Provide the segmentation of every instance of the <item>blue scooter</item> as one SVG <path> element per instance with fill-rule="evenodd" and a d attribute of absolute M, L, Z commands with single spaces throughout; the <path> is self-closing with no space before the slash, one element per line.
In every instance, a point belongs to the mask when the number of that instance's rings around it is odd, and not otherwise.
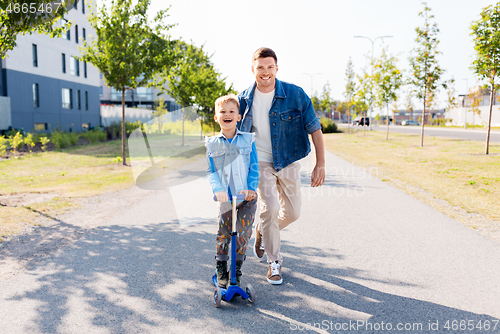
<path fill-rule="evenodd" d="M 217 273 L 211 278 L 216 288 L 214 294 L 214 303 L 215 307 L 220 307 L 222 300 L 229 301 L 236 295 L 240 295 L 243 299 L 247 299 L 252 304 L 255 300 L 255 293 L 253 288 L 249 283 L 244 290 L 236 284 L 236 274 L 234 268 L 236 268 L 236 238 L 237 234 L 236 227 L 237 216 L 236 211 L 236 201 L 245 199 L 243 193 L 232 197 L 232 221 L 231 244 L 231 278 L 229 288 L 222 288 L 217 285 Z M 213 200 L 217 200 L 215 196 Z"/>

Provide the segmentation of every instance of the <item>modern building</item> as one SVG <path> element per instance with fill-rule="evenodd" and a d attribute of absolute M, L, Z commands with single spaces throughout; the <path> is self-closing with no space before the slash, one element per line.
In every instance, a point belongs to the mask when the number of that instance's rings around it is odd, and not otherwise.
<path fill-rule="evenodd" d="M 26 131 L 38 130 L 43 131 L 53 130 L 57 127 L 62 130 L 80 131 L 100 124 L 100 83 L 98 70 L 90 64 L 79 61 L 74 57 L 82 54 L 78 48 L 82 44 L 82 40 L 92 38 L 93 30 L 86 17 L 88 10 L 86 1 L 82 0 L 75 3 L 75 7 L 68 12 L 63 19 L 73 21 L 71 28 L 61 38 L 51 38 L 47 35 L 42 34 L 20 35 L 17 39 L 17 46 L 7 53 L 7 57 L 1 61 L 0 82 L 0 116 L 5 121 L 0 121 L 0 129 L 10 126 L 17 129 L 22 128 Z"/>
<path fill-rule="evenodd" d="M 129 108 L 136 108 L 155 109 L 156 104 L 161 98 L 165 102 L 165 107 L 168 111 L 172 111 L 182 108 L 177 104 L 176 104 L 173 98 L 167 94 L 164 93 L 157 88 L 152 88 L 141 87 L 134 89 L 125 91 L 125 105 Z M 121 105 L 122 101 L 122 92 L 110 87 L 106 85 L 105 79 L 101 73 L 100 75 L 100 102 L 104 105 Z"/>

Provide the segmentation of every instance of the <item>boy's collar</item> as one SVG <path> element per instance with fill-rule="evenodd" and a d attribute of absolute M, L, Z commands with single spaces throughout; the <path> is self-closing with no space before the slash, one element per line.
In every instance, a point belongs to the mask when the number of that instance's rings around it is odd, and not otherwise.
<path fill-rule="evenodd" d="M 236 131 L 234 137 L 231 139 L 233 139 L 242 132 L 236 127 Z M 220 137 L 222 137 L 226 139 L 227 141 L 227 139 L 222 132 L 222 129 L 221 132 L 217 135 L 215 136 Z"/>

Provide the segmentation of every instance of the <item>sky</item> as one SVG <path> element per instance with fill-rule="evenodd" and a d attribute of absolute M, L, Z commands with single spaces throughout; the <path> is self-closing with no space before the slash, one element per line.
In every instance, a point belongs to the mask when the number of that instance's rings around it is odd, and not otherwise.
<path fill-rule="evenodd" d="M 353 38 L 359 35 L 374 39 L 378 36 L 394 36 L 390 38 L 377 39 L 374 44 L 374 56 L 379 57 L 383 43 L 389 47 L 389 51 L 400 59 L 398 65 L 403 70 L 409 68 L 407 58 L 415 46 L 416 26 L 422 26 L 424 21 L 418 14 L 423 8 L 422 2 L 417 0 L 310 0 L 306 1 L 258 0 L 249 1 L 203 0 L 151 0 L 150 12 L 170 7 L 167 23 L 177 23 L 168 33 L 174 38 L 181 38 L 198 46 L 204 45 L 204 50 L 213 55 L 212 60 L 218 70 L 235 89 L 240 92 L 250 86 L 254 80 L 251 70 L 251 56 L 256 49 L 263 46 L 272 48 L 278 56 L 278 79 L 299 85 L 310 95 L 312 89 L 320 94 L 326 82 L 330 84 L 333 98 L 342 100 L 345 87 L 345 71 L 350 56 L 357 74 L 368 64 L 366 56 L 371 53 L 372 43 L 366 38 Z M 473 39 L 470 35 L 471 22 L 478 19 L 483 8 L 497 2 L 489 0 L 428 0 L 427 4 L 431 9 L 440 30 L 438 38 L 441 42 L 438 49 L 443 53 L 438 57 L 440 64 L 446 71 L 442 79 L 455 78 L 456 94 L 464 94 L 466 89 L 477 84 L 477 80 L 470 68 L 474 52 Z M 444 108 L 446 95 L 443 91 L 438 97 L 438 104 Z M 403 108 L 403 98 L 406 87 L 402 88 L 400 108 Z M 415 109 L 422 109 L 421 102 L 415 100 Z"/>

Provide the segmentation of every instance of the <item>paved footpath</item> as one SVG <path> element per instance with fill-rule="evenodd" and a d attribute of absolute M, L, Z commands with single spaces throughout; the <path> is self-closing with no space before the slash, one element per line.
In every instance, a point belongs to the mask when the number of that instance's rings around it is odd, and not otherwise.
<path fill-rule="evenodd" d="M 284 254 L 283 285 L 274 287 L 265 281 L 266 263 L 249 256 L 244 266 L 244 284 L 251 283 L 256 291 L 256 302 L 251 304 L 238 298 L 216 310 L 212 303 L 213 289 L 210 280 L 214 270 L 215 228 L 214 219 L 182 228 L 176 219 L 170 192 L 162 190 L 145 191 L 142 199 L 131 203 L 112 218 L 94 228 L 78 230 L 78 236 L 46 257 L 31 262 L 26 269 L 0 282 L 0 333 L 296 333 L 500 333 L 500 245 L 488 239 L 332 154 L 327 153 L 328 178 L 322 188 L 310 188 L 310 159 L 302 160 L 303 206 L 302 218 L 282 232 L 282 249 Z M 214 203 L 208 201 L 192 204 L 193 211 L 201 212 Z M 0 253 L 0 260 L 7 260 L 8 255 Z"/>

